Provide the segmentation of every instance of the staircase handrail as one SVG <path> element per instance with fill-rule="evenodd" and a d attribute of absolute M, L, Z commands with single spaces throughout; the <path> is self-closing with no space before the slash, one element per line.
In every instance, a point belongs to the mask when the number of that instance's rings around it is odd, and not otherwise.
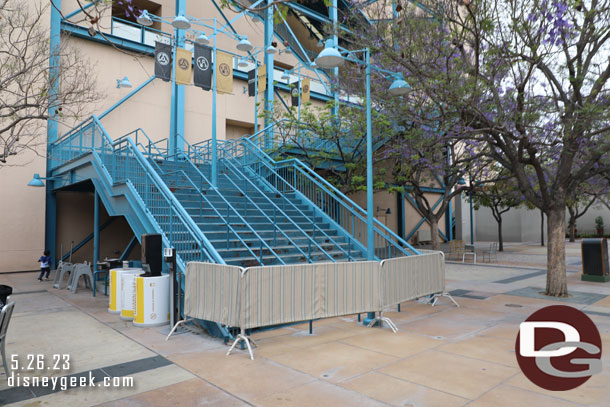
<path fill-rule="evenodd" d="M 337 199 L 337 201 L 341 202 L 342 206 L 351 212 L 355 212 L 358 217 L 363 220 L 366 218 L 366 211 L 359 205 L 353 201 L 299 159 L 293 158 L 277 161 L 272 158 L 263 150 L 256 145 L 252 140 L 263 132 L 268 130 L 288 120 L 282 119 L 251 135 L 235 141 L 237 142 L 242 141 L 254 148 L 254 152 L 261 156 L 275 166 L 287 166 L 292 165 L 310 179 Z M 412 255 L 403 249 L 401 246 L 408 248 L 414 254 L 422 254 L 402 238 L 376 219 L 374 219 L 374 225 L 376 229 L 380 229 L 378 232 L 384 239 L 392 243 L 393 246 L 406 255 Z M 392 238 L 396 240 L 396 245 Z M 384 236 L 383 232 L 388 235 Z"/>
<path fill-rule="evenodd" d="M 174 210 L 186 229 L 200 246 L 205 255 L 211 260 L 224 265 L 225 263 L 218 253 L 176 198 L 171 192 L 167 186 L 145 158 L 131 138 L 126 136 L 121 137 L 115 141 L 111 139 L 105 129 L 100 122 L 96 115 L 92 116 L 77 126 L 80 130 L 88 121 L 101 133 L 102 139 L 99 147 L 96 147 L 94 138 L 92 135 L 92 145 L 85 148 L 84 151 L 82 145 L 78 146 L 79 151 L 89 152 L 94 151 L 104 155 L 106 143 L 113 151 L 113 159 L 116 158 L 114 152 L 120 144 L 125 143 L 132 152 L 134 157 L 138 163 L 160 192 L 172 210 Z M 55 142 L 51 145 L 49 151 L 51 155 L 64 143 L 73 137 L 78 135 L 78 132 L 70 131 L 62 139 Z M 102 158 L 102 165 L 115 182 L 116 175 L 112 169 L 107 168 Z M 82 144 L 82 136 L 80 139 Z"/>
<path fill-rule="evenodd" d="M 243 196 L 246 199 L 268 220 L 274 228 L 278 230 L 281 235 L 285 238 L 302 254 L 311 262 L 311 258 L 289 237 L 287 233 L 280 228 L 260 207 L 260 206 L 249 197 L 247 193 L 242 190 L 233 180 L 229 179 L 234 186 Z M 275 211 L 279 210 L 281 215 L 282 215 L 294 225 L 297 229 L 300 232 L 308 239 L 313 241 L 314 245 L 318 247 L 331 261 L 335 261 L 330 255 L 315 242 L 315 239 L 311 239 L 304 230 L 286 214 L 263 192 L 246 176 L 242 172 L 242 175 L 261 195 L 263 197 L 272 205 Z M 192 162 L 188 156 L 188 160 L 193 167 L 199 172 L 202 177 L 205 177 Z M 192 149 L 193 154 L 198 154 Z M 208 181 L 209 185 L 212 184 Z"/>
<path fill-rule="evenodd" d="M 262 191 L 252 182 L 253 181 L 229 160 L 234 159 L 239 159 L 235 156 L 231 156 L 225 161 L 232 166 L 234 171 L 237 172 L 246 180 L 264 197 L 276 208 L 286 215 L 284 216 L 288 219 L 297 227 L 299 231 L 303 232 L 306 237 L 328 257 L 334 262 L 336 261 L 321 246 L 319 246 L 315 239 L 310 237 L 289 217 Z M 317 229 L 332 243 L 350 259 L 354 259 L 349 248 L 351 243 L 348 239 L 348 250 L 343 249 L 339 243 L 337 242 L 312 220 L 312 226 Z M 297 193 L 296 189 L 286 180 L 266 163 L 262 163 L 271 171 L 272 171 L 277 178 L 282 180 L 285 184 L 289 186 Z M 298 213 L 305 217 L 308 217 L 297 206 L 285 197 L 281 197 L 287 201 Z"/>
<path fill-rule="evenodd" d="M 251 253 L 254 258 L 258 258 L 256 255 L 241 237 L 229 222 L 218 210 L 201 191 L 187 173 L 182 170 L 173 170 L 171 171 L 162 171 L 166 174 L 170 175 L 173 173 L 182 174 L 200 196 L 201 199 L 205 201 L 209 208 L 211 208 L 233 233 L 246 249 Z M 218 194 L 230 210 L 234 212 L 237 216 L 260 241 L 262 246 L 268 249 L 283 266 L 285 263 L 281 258 L 238 212 L 221 193 Z M 200 177 L 211 185 L 207 179 L 191 161 L 187 158 L 184 162 L 187 162 L 193 166 L 198 172 Z M 261 250 L 259 263 L 263 266 L 262 259 L 262 250 Z"/>

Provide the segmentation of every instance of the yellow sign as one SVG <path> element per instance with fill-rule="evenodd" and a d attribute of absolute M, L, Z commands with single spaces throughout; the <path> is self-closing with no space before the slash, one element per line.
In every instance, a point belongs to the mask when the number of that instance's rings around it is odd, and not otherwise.
<path fill-rule="evenodd" d="M 177 48 L 176 51 L 175 74 L 175 80 L 177 84 L 183 85 L 187 85 L 191 84 L 192 66 L 192 52 L 181 48 Z"/>
<path fill-rule="evenodd" d="M 233 94 L 233 56 L 227 53 L 218 51 L 216 61 L 216 65 L 215 69 L 217 69 L 216 76 L 216 84 L 217 92 L 222 93 L 229 94 Z"/>
<path fill-rule="evenodd" d="M 266 89 L 266 65 L 263 65 L 259 67 L 258 76 L 258 92 L 259 94 L 263 93 Z"/>
<path fill-rule="evenodd" d="M 310 79 L 308 78 L 304 78 L 301 82 L 301 88 L 302 86 L 301 93 L 301 101 L 302 103 L 306 103 L 310 101 Z"/>

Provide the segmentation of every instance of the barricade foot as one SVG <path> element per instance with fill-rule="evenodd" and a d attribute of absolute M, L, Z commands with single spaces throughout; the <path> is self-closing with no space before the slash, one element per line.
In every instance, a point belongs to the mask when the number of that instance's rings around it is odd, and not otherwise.
<path fill-rule="evenodd" d="M 236 337 L 233 343 L 229 349 L 226 354 L 227 356 L 231 353 L 238 343 L 242 342 L 242 340 L 246 344 L 250 357 L 251 360 L 255 360 L 254 359 L 253 353 L 251 345 L 251 341 L 246 335 L 244 330 L 242 329 L 240 333 Z M 252 345 L 256 347 L 258 347 L 257 346 L 253 340 L 252 341 Z"/>
<path fill-rule="evenodd" d="M 177 322 L 171 330 L 166 338 L 166 342 L 170 338 L 172 334 L 176 331 L 179 326 L 180 325 L 188 322 L 192 320 L 191 318 L 186 318 L 188 319 L 181 320 Z"/>
<path fill-rule="evenodd" d="M 383 323 L 385 322 L 390 327 L 394 334 L 398 332 L 398 328 L 397 327 L 390 318 L 386 317 L 385 317 L 380 313 L 381 314 L 377 317 L 376 317 L 367 324 L 367 327 L 372 327 L 378 323 L 381 328 L 383 327 Z"/>
<path fill-rule="evenodd" d="M 442 297 L 446 297 L 450 299 L 454 304 L 456 307 L 460 307 L 459 305 L 454 299 L 448 292 L 444 292 L 442 293 L 438 293 L 431 295 L 428 299 L 426 303 L 428 303 L 434 306 L 439 298 Z"/>

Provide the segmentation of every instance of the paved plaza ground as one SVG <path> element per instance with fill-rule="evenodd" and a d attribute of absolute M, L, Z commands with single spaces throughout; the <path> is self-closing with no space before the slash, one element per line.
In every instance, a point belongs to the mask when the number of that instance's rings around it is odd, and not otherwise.
<path fill-rule="evenodd" d="M 447 263 L 447 287 L 462 307 L 457 308 L 444 298 L 434 307 L 415 301 L 402 304 L 402 313 L 390 308 L 386 313 L 400 329 L 395 335 L 389 328 L 366 328 L 358 324 L 355 316 L 315 321 L 313 335 L 309 334 L 307 323 L 252 334 L 259 346 L 252 362 L 242 350 L 226 357 L 227 346 L 208 335 L 186 332 L 165 341 L 166 328 L 137 328 L 107 312 L 108 298 L 83 289 L 76 294 L 51 288 L 51 281 L 38 282 L 34 273 L 0 274 L 0 283 L 14 286 L 15 311 L 8 334 L 7 355 L 16 354 L 23 360 L 27 354 L 68 354 L 72 357 L 69 374 L 133 376 L 135 385 L 130 388 L 79 388 L 60 391 L 38 388 L 9 388 L 4 375 L 0 376 L 0 405 L 29 406 L 112 406 L 129 407 L 152 406 L 399 406 L 411 407 L 504 406 L 610 406 L 610 283 L 580 282 L 581 263 L 580 245 L 577 241 L 566 248 L 570 299 L 551 300 L 540 295 L 545 283 L 546 249 L 537 245 L 509 244 L 494 264 Z M 555 304 L 568 304 L 585 312 L 597 325 L 603 340 L 603 371 L 575 390 L 551 393 L 531 384 L 518 367 L 514 349 L 519 323 L 541 307 Z"/>

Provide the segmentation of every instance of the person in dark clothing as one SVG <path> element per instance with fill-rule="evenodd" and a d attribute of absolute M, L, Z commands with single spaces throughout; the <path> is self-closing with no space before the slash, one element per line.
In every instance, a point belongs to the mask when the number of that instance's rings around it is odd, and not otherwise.
<path fill-rule="evenodd" d="M 43 254 L 39 259 L 41 270 L 38 280 L 41 281 L 46 271 L 46 280 L 50 279 L 49 278 L 50 270 L 50 265 L 51 261 L 50 252 L 46 249 Z"/>

